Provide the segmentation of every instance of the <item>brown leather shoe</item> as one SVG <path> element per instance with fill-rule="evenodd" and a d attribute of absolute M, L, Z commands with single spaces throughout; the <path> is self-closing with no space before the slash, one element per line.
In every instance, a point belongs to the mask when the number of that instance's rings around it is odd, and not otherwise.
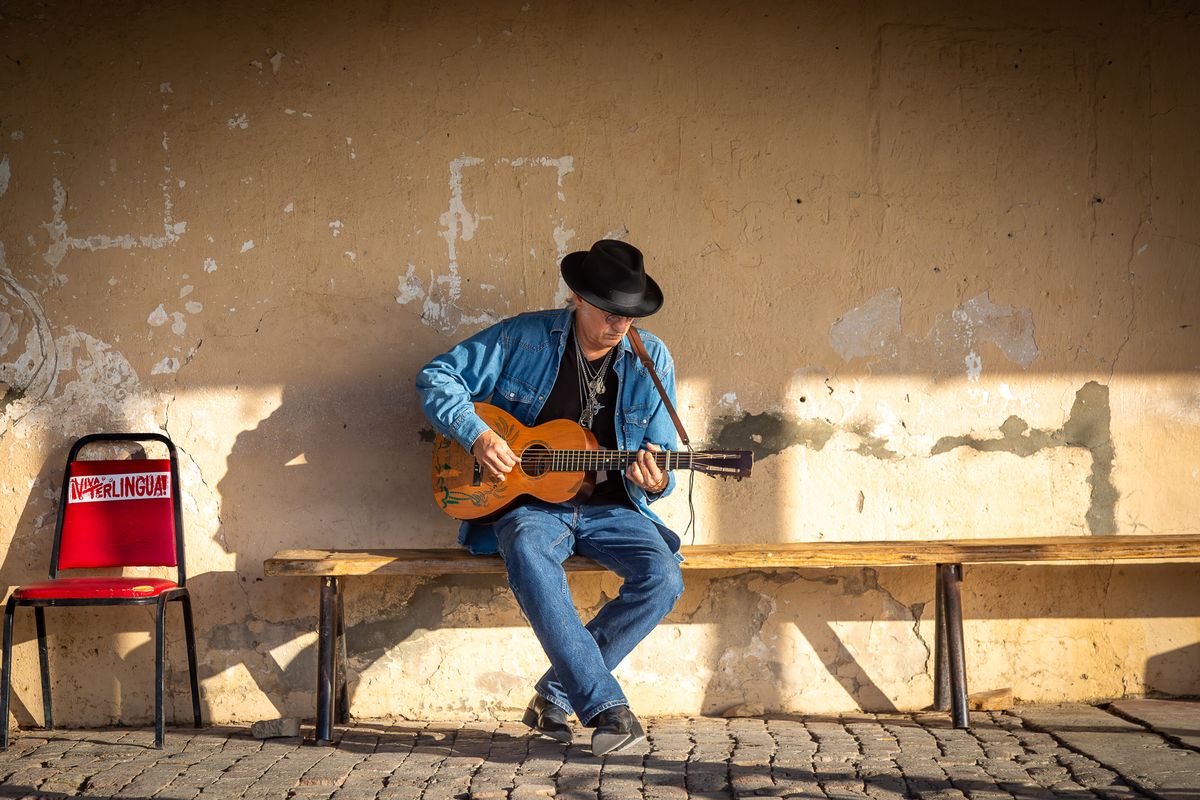
<path fill-rule="evenodd" d="M 602 711 L 589 721 L 589 725 L 594 727 L 591 750 L 595 756 L 602 756 L 625 749 L 644 740 L 645 734 L 642 725 L 627 705 L 618 705 Z"/>
<path fill-rule="evenodd" d="M 539 733 L 552 739 L 565 743 L 570 743 L 573 739 L 566 712 L 536 693 L 524 712 L 522 722 Z"/>

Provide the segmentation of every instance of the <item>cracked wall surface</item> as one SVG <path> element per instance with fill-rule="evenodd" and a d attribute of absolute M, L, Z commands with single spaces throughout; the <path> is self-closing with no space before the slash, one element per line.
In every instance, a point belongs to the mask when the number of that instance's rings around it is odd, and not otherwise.
<path fill-rule="evenodd" d="M 0 579 L 6 590 L 46 575 L 63 458 L 74 436 L 103 429 L 166 432 L 178 444 L 206 718 L 221 722 L 313 714 L 316 581 L 264 578 L 261 562 L 280 548 L 451 547 L 456 529 L 427 496 L 430 429 L 419 410 L 412 377 L 431 356 L 497 318 L 563 303 L 557 260 L 603 236 L 638 243 L 668 302 L 645 326 L 668 341 L 676 360 L 681 412 L 698 445 L 755 451 L 754 478 L 737 484 L 696 479 L 697 543 L 1196 532 L 1200 513 L 1200 88 L 1200 9 L 1194 4 L 949 4 L 692 3 L 688 8 L 464 0 L 421 9 L 377 0 L 246 8 L 243 4 L 12 3 L 0 15 Z M 717 713 L 734 706 L 779 711 L 922 708 L 932 695 L 933 570 L 904 569 L 692 574 L 676 611 L 618 670 L 639 713 Z M 971 689 L 1011 687 L 1019 699 L 1050 701 L 1200 692 L 1196 565 L 969 566 L 965 598 Z M 346 603 L 351 713 L 361 716 L 509 716 L 524 705 L 546 662 L 500 577 L 353 579 Z M 149 612 L 55 610 L 48 614 L 58 722 L 72 726 L 151 718 Z M 17 615 L 13 717 L 22 725 L 41 721 L 32 620 Z M 585 618 L 620 590 L 615 577 L 575 576 L 571 586 Z M 171 714 L 190 714 L 181 636 L 168 646 Z M 689 524 L 684 490 L 657 507 L 678 531 Z"/>

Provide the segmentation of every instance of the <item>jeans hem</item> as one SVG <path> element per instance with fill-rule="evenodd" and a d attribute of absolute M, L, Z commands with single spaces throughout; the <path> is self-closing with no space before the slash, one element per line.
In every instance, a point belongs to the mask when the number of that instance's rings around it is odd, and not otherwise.
<path fill-rule="evenodd" d="M 553 698 L 547 696 L 539 691 L 537 693 L 544 701 L 557 707 L 568 715 L 574 714 L 573 710 L 569 705 L 565 705 Z"/>
<path fill-rule="evenodd" d="M 585 717 L 581 715 L 578 716 L 585 726 L 590 726 L 595 717 L 603 711 L 613 707 L 624 705 L 628 706 L 628 701 L 624 698 L 608 701 L 599 705 Z"/>

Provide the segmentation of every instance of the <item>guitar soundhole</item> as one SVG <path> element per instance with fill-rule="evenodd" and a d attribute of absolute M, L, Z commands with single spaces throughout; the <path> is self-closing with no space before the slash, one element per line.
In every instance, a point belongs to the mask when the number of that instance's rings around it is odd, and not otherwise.
<path fill-rule="evenodd" d="M 528 476 L 532 478 L 538 478 L 550 471 L 551 452 L 547 446 L 539 444 L 534 444 L 525 448 L 521 454 L 521 469 Z"/>

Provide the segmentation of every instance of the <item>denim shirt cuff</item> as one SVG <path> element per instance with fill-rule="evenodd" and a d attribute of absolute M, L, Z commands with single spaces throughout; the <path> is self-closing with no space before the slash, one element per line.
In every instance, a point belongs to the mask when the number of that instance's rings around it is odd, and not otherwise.
<path fill-rule="evenodd" d="M 451 426 L 453 432 L 456 439 L 463 447 L 469 451 L 477 438 L 489 428 L 475 413 L 473 408 L 467 408 L 454 421 Z"/>

